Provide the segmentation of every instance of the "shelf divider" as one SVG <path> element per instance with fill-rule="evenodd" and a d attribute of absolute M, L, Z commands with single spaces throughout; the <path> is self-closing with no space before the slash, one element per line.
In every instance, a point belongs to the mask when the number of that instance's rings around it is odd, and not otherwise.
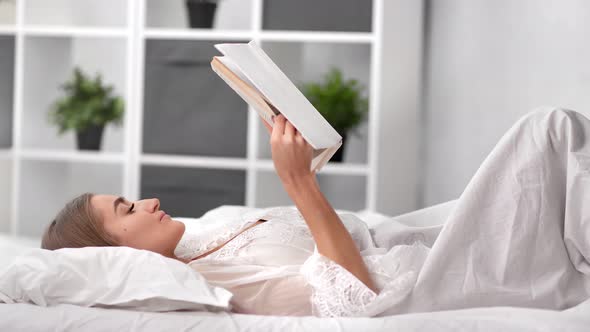
<path fill-rule="evenodd" d="M 57 26 L 27 25 L 22 28 L 25 35 L 30 36 L 36 36 L 41 37 L 45 36 L 50 37 L 93 37 L 116 38 L 123 38 L 127 37 L 127 29 L 123 27 L 121 28 L 95 27 L 85 27 L 63 26 Z"/>
<path fill-rule="evenodd" d="M 144 34 L 147 39 L 172 39 L 195 40 L 234 40 L 239 39 L 250 40 L 253 32 L 240 30 L 219 30 L 197 29 L 178 29 L 156 28 L 147 28 Z"/>
<path fill-rule="evenodd" d="M 355 175 L 367 175 L 370 169 L 367 164 L 349 163 L 339 163 L 329 162 L 317 173 L 318 175 L 323 174 L 332 174 Z M 263 171 L 274 171 L 274 165 L 272 160 L 268 159 L 264 160 L 258 160 L 256 163 L 256 169 Z"/>
<path fill-rule="evenodd" d="M 312 42 L 322 42 L 361 43 L 367 43 L 369 44 L 373 42 L 375 37 L 373 33 L 365 32 L 335 32 L 313 31 L 260 31 L 260 37 L 262 41 L 289 41 Z"/>
<path fill-rule="evenodd" d="M 0 24 L 0 35 L 6 35 L 11 36 L 16 35 L 17 31 L 18 30 L 16 26 L 12 25 Z"/>
<path fill-rule="evenodd" d="M 71 150 L 33 149 L 26 148 L 28 149 L 22 149 L 16 154 L 22 159 L 28 160 L 51 161 L 81 162 L 96 163 L 124 163 L 124 154 L 121 152 L 88 151 Z"/>
<path fill-rule="evenodd" d="M 246 170 L 248 166 L 248 158 L 217 157 L 189 156 L 158 154 L 147 154 L 143 153 L 140 158 L 141 165 L 169 166 L 184 167 L 211 168 Z"/>

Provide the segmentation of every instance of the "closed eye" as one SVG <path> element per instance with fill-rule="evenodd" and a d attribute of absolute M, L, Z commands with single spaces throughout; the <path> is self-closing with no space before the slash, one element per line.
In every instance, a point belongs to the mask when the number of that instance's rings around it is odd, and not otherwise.
<path fill-rule="evenodd" d="M 133 213 L 134 203 L 132 203 L 128 211 L 128 215 L 129 214 Z"/>

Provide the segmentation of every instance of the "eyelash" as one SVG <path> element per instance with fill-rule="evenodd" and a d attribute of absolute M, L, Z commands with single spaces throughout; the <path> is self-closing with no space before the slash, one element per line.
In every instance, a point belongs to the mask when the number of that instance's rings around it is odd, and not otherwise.
<path fill-rule="evenodd" d="M 134 204 L 135 203 L 132 203 L 130 209 L 129 207 L 128 214 L 129 214 L 133 212 Z"/>

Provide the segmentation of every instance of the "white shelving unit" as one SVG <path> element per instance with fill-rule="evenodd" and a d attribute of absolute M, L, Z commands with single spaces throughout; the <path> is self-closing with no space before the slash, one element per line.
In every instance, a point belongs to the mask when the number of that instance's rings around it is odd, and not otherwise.
<path fill-rule="evenodd" d="M 0 219 L 0 232 L 10 232 L 10 215 L 12 200 L 12 174 L 13 169 L 12 165 L 13 157 L 11 146 L 12 132 L 10 123 L 13 104 L 12 96 L 14 95 L 13 85 L 14 81 L 12 76 L 14 64 L 14 46 L 17 30 L 14 23 L 15 19 L 15 7 L 13 3 L 5 2 L 0 5 L 0 47 L 0 60 L 2 63 L 0 66 Z"/>
<path fill-rule="evenodd" d="M 58 136 L 56 128 L 48 123 L 47 114 L 50 104 L 60 95 L 59 86 L 69 78 L 73 69 L 76 65 L 91 73 L 101 72 L 105 80 L 114 86 L 118 94 L 122 95 L 130 107 L 133 86 L 131 68 L 133 57 L 132 42 L 135 31 L 128 21 L 134 1 L 55 0 L 16 0 L 15 25 L 0 27 L 0 34 L 9 34 L 15 38 L 15 50 L 12 119 L 12 147 L 0 157 L 0 186 L 10 189 L 0 192 L 0 198 L 7 198 L 7 206 L 0 205 L 1 219 L 10 221 L 4 225 L 0 224 L 0 231 L 8 231 L 15 235 L 39 236 L 52 217 L 67 200 L 85 191 L 124 194 L 126 189 L 125 166 L 129 168 L 124 136 L 130 126 L 127 115 L 122 128 L 106 127 L 101 152 L 76 151 L 73 133 Z M 98 20 L 99 16 L 108 20 Z"/>
<path fill-rule="evenodd" d="M 243 205 L 256 206 L 291 204 L 275 174 L 267 143 L 268 136 L 255 112 L 248 112 L 246 154 L 244 158 L 151 153 L 143 152 L 144 91 L 146 56 L 146 43 L 151 40 L 224 41 L 254 41 L 260 44 L 289 76 L 301 74 L 301 79 L 317 79 L 333 64 L 353 63 L 347 69 L 368 88 L 370 103 L 368 122 L 361 126 L 361 138 L 350 138 L 350 152 L 343 163 L 329 163 L 319 174 L 320 183 L 329 199 L 347 205 L 336 208 L 377 210 L 380 118 L 385 105 L 381 104 L 382 95 L 383 0 L 373 0 L 371 32 L 291 31 L 263 30 L 263 0 L 226 0 L 224 6 L 237 5 L 249 8 L 236 19 L 237 24 L 226 29 L 191 29 L 160 24 L 154 11 L 167 0 L 17 0 L 15 24 L 0 25 L 0 36 L 13 36 L 15 41 L 12 123 L 12 148 L 0 149 L 0 218 L 10 222 L 3 224 L 0 220 L 0 231 L 8 231 L 13 234 L 38 236 L 54 214 L 72 197 L 86 191 L 125 196 L 131 200 L 141 198 L 142 167 L 172 167 L 196 169 L 238 170 L 245 172 Z M 76 64 L 91 72 L 100 71 L 104 77 L 126 101 L 125 119 L 122 128 L 106 127 L 101 152 L 76 151 L 73 133 L 57 137 L 56 129 L 47 122 L 45 116 L 50 104 L 59 94 L 58 86 L 68 78 Z M 311 52 L 324 55 L 323 60 L 308 69 L 305 62 L 291 61 L 293 57 L 305 58 Z"/>
<path fill-rule="evenodd" d="M 0 211 L 5 211 L 4 214 L 6 217 L 8 211 L 10 211 L 12 201 L 11 197 L 12 179 L 10 175 L 12 172 L 12 165 L 10 153 L 2 151 L 0 155 Z M 10 231 L 10 225 L 8 222 L 0 223 L 0 232 L 6 232 Z"/>
<path fill-rule="evenodd" d="M 361 80 L 373 93 L 369 98 L 376 97 L 378 76 L 377 67 L 371 67 L 370 54 L 379 47 L 378 8 L 380 0 L 374 1 L 373 22 L 372 32 L 287 31 L 268 31 L 262 29 L 262 0 L 254 0 L 249 2 L 252 20 L 250 24 L 236 29 L 179 29 L 176 25 L 177 20 L 173 20 L 172 26 L 140 27 L 138 32 L 140 41 L 155 40 L 233 41 L 240 40 L 245 42 L 253 40 L 263 47 L 293 81 L 302 68 L 286 68 L 289 58 L 283 58 L 295 48 L 300 54 L 315 48 L 337 48 L 340 52 L 325 57 L 325 64 L 316 70 L 321 69 L 321 74 L 325 73 L 338 54 L 346 56 L 346 47 L 360 48 L 369 58 L 365 59 L 365 68 L 357 68 L 365 77 Z M 247 158 L 233 158 L 145 154 L 140 151 L 135 151 L 141 165 L 191 167 L 243 170 L 246 172 L 246 191 L 244 204 L 250 206 L 265 206 L 291 204 L 275 175 L 268 145 L 268 135 L 262 126 L 256 113 L 251 109 L 248 118 Z M 367 143 L 367 126 L 365 123 L 365 142 L 360 147 L 366 155 L 355 162 L 330 163 L 323 169 L 319 178 L 322 188 L 329 198 L 341 195 L 343 187 L 335 183 L 339 182 L 325 175 L 334 174 L 341 178 L 351 176 L 364 179 L 345 190 L 355 195 L 361 195 L 360 203 L 350 209 L 366 208 L 375 210 L 374 198 L 370 192 L 375 190 L 367 187 L 375 186 L 373 176 L 376 167 L 368 161 L 371 149 L 377 149 L 376 144 Z M 157 2 L 157 0 L 140 1 L 140 20 L 149 22 L 148 6 Z M 137 63 L 138 82 L 142 82 L 145 63 L 145 58 Z M 378 112 L 378 102 L 370 103 L 369 119 Z M 140 46 L 140 54 L 145 54 L 145 44 Z M 348 199 L 341 203 L 340 208 L 347 206 Z M 143 92 L 140 88 L 138 100 L 142 100 Z M 286 45 L 287 51 L 281 50 L 281 44 Z M 136 181 L 140 181 L 138 172 Z M 328 193 L 332 187 L 333 194 Z M 138 118 L 137 123 L 143 122 Z M 142 140 L 138 135 L 137 140 Z"/>
<path fill-rule="evenodd" d="M 0 24 L 0 37 L 1 35 L 14 36 L 16 33 L 16 28 L 13 26 L 4 25 Z"/>

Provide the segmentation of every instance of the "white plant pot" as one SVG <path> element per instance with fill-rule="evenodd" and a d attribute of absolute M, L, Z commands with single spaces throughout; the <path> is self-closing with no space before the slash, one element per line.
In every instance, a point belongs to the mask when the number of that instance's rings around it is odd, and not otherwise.
<path fill-rule="evenodd" d="M 15 0 L 0 0 L 0 25 L 5 24 L 15 24 L 16 8 Z"/>

